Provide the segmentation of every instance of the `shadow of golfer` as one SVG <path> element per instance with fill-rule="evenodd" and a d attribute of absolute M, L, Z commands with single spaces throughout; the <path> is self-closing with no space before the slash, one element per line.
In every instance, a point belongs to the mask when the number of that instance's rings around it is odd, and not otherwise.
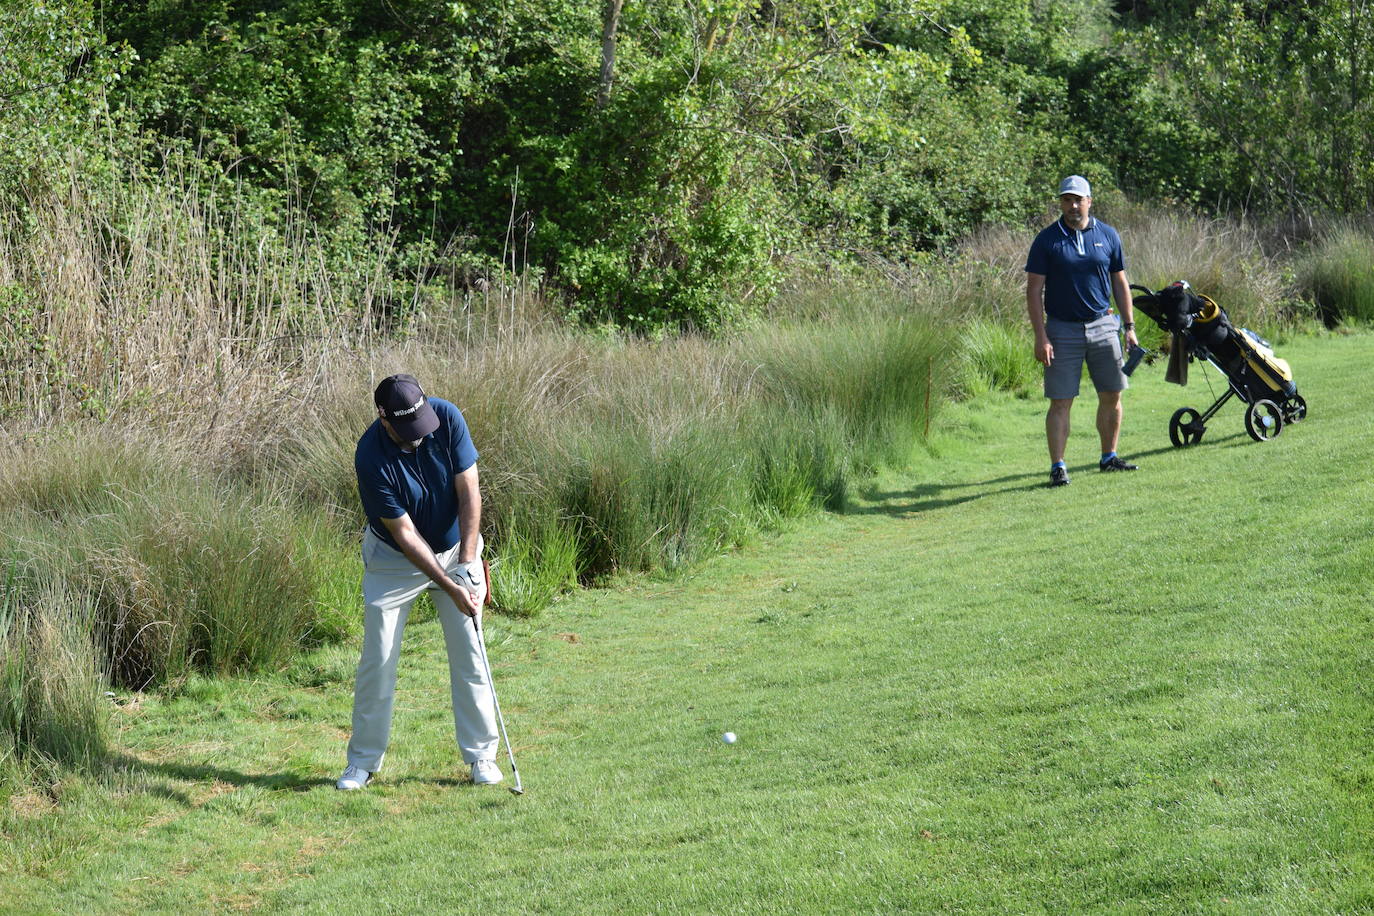
<path fill-rule="evenodd" d="M 1007 475 L 980 481 L 928 483 L 897 491 L 869 490 L 860 492 L 861 504 L 849 506 L 844 513 L 850 515 L 878 514 L 896 517 L 909 517 L 929 511 L 952 507 L 987 497 L 1011 493 L 1027 493 L 1046 489 L 1047 474 L 1027 472 Z M 1248 434 L 1241 432 L 1207 439 L 1194 445 L 1181 448 L 1168 444 L 1153 449 L 1124 453 L 1128 460 L 1134 461 L 1169 454 L 1178 454 L 1209 446 L 1231 448 L 1249 441 Z M 1098 473 L 1096 462 L 1087 462 L 1069 467 L 1071 476 Z M 1127 479 L 1144 483 L 1149 478 L 1127 475 Z M 1021 482 L 1018 486 L 997 486 Z"/>
<path fill-rule="evenodd" d="M 276 773 L 252 774 L 206 764 L 169 762 L 148 762 L 125 754 L 118 754 L 111 757 L 107 764 L 114 770 L 188 782 L 216 781 L 239 787 L 256 786 L 272 791 L 305 791 L 322 786 L 333 786 L 334 779 L 291 771 Z M 151 793 L 190 805 L 195 804 L 187 794 L 162 786 L 153 785 L 148 788 Z"/>
<path fill-rule="evenodd" d="M 931 484 L 922 484 L 902 491 L 868 491 L 862 497 L 867 504 L 847 507 L 845 515 L 879 514 L 897 517 L 907 517 L 930 511 L 959 505 L 990 496 L 1035 490 L 1043 487 L 1042 475 L 1026 473 L 1006 476 L 984 481 Z M 996 485 L 1015 481 L 1036 481 L 1018 486 L 1006 486 L 993 489 Z"/>

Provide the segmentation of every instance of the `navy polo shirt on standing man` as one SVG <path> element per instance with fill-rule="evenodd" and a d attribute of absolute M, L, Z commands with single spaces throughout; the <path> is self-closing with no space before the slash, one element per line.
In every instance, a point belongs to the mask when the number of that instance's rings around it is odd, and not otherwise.
<path fill-rule="evenodd" d="M 1101 318 L 1109 312 L 1111 301 L 1111 274 L 1125 270 L 1122 242 L 1115 229 L 1095 218 L 1090 218 L 1089 227 L 1081 231 L 1070 228 L 1060 219 L 1040 232 L 1031 247 L 1024 271 L 1045 277 L 1044 304 L 1046 316 L 1062 321 L 1085 323 Z"/>
<path fill-rule="evenodd" d="M 399 549 L 381 519 L 393 519 L 407 513 L 420 534 L 437 555 L 459 543 L 460 535 L 454 479 L 477 462 L 478 455 L 461 412 L 451 403 L 436 397 L 429 397 L 428 402 L 439 419 L 439 428 L 424 437 L 414 452 L 405 452 L 388 436 L 379 419 L 374 421 L 359 440 L 355 454 L 355 467 L 360 497 L 371 530 L 391 547 Z"/>

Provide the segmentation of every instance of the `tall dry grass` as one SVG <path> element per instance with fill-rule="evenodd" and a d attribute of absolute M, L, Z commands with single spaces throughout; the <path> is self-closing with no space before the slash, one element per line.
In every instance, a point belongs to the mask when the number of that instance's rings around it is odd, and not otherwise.
<path fill-rule="evenodd" d="M 1287 318 L 1285 311 L 1288 291 L 1282 265 L 1267 253 L 1261 228 L 1244 221 L 1199 218 L 1181 211 L 1133 209 L 1124 214 L 1120 228 L 1131 265 L 1129 273 L 1132 281 L 1156 290 L 1177 280 L 1186 280 L 1195 289 L 1221 304 L 1237 324 L 1269 330 L 1278 328 Z"/>
<path fill-rule="evenodd" d="M 19 553 L 11 550 L 0 569 L 0 786 L 17 779 L 32 779 L 58 767 L 90 768 L 102 759 L 110 734 L 102 690 L 104 669 L 91 635 L 96 615 L 86 595 L 68 590 L 62 580 L 31 564 Z"/>
<path fill-rule="evenodd" d="M 168 435 L 197 440 L 208 450 L 243 449 L 258 435 L 272 435 L 305 400 L 309 383 L 337 350 L 357 347 L 380 325 L 392 286 L 383 243 L 367 263 L 349 263 L 331 256 L 305 223 L 289 221 L 279 228 L 201 194 L 169 175 L 162 181 L 84 182 L 75 169 L 61 193 L 35 198 L 23 211 L 0 212 L 0 303 L 6 319 L 0 326 L 0 421 L 11 430 L 30 430 L 83 418 L 106 423 L 148 425 Z"/>
<path fill-rule="evenodd" d="M 1281 312 L 1289 291 L 1285 284 L 1284 265 L 1267 251 L 1265 232 L 1258 226 L 1239 220 L 1200 217 L 1182 210 L 1119 203 L 1112 212 L 1095 213 L 1116 228 L 1122 237 L 1130 282 L 1156 289 L 1182 279 L 1222 304 L 1231 314 L 1260 327 L 1278 323 L 1284 318 Z M 981 317 L 1024 322 L 1024 268 L 1026 255 L 1037 228 L 989 227 L 961 245 L 954 269 L 947 274 L 951 297 L 970 303 Z"/>
<path fill-rule="evenodd" d="M 417 374 L 432 393 L 452 400 L 463 410 L 479 448 L 485 507 L 497 556 L 508 565 L 493 577 L 508 589 L 497 600 L 527 612 L 575 580 L 591 581 L 624 570 L 673 569 L 745 538 L 778 519 L 823 505 L 840 506 L 854 476 L 882 463 L 905 462 L 924 429 L 925 411 L 939 404 L 925 393 L 943 372 L 945 343 L 930 321 L 899 308 L 858 312 L 841 302 L 827 315 L 768 325 L 726 341 L 686 336 L 657 341 L 621 336 L 591 336 L 545 322 L 479 327 L 472 337 L 450 342 L 428 333 L 345 364 L 322 385 L 310 433 L 284 445 L 270 472 L 356 526 L 360 524 L 351 463 L 353 443 L 372 417 L 367 394 L 381 376 L 403 370 Z"/>
<path fill-rule="evenodd" d="M 1282 331 L 1311 317 L 1310 293 L 1292 283 L 1292 260 L 1276 246 L 1272 229 L 1242 220 L 1201 217 L 1180 209 L 1141 206 L 1114 198 L 1112 206 L 1098 208 L 1094 214 L 1115 227 L 1122 236 L 1129 282 L 1155 290 L 1180 279 L 1219 302 L 1237 324 L 1252 327 L 1271 337 L 1281 337 Z M 960 337 L 960 375 L 954 381 L 955 392 L 974 395 L 990 388 L 1025 392 L 1038 371 L 1030 352 L 1030 332 L 1025 313 L 1025 257 L 1038 227 L 988 227 L 962 243 L 951 262 L 935 268 L 932 282 L 970 323 Z M 1164 345 L 1164 334 L 1148 323 L 1137 328 L 1143 344 L 1154 349 Z"/>

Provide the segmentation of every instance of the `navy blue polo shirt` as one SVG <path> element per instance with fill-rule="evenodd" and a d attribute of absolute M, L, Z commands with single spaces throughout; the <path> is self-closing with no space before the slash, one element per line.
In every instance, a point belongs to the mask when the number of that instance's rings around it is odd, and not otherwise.
<path fill-rule="evenodd" d="M 1044 303 L 1047 316 L 1063 321 L 1086 322 L 1102 317 L 1109 311 L 1111 302 L 1111 274 L 1125 270 L 1122 246 L 1118 233 L 1111 226 L 1091 217 L 1088 228 L 1081 231 L 1070 228 L 1060 219 L 1039 233 L 1032 244 L 1025 268 L 1026 272 L 1045 276 Z"/>
<path fill-rule="evenodd" d="M 358 441 L 355 453 L 355 467 L 360 498 L 371 530 L 385 542 L 400 549 L 380 519 L 393 519 L 408 514 L 423 538 L 436 553 L 442 553 L 458 543 L 460 536 L 454 480 L 456 476 L 474 465 L 478 456 L 462 413 L 452 403 L 430 396 L 427 400 L 440 420 L 439 428 L 424 438 L 414 453 L 407 453 L 394 443 L 378 419 L 367 430 Z"/>

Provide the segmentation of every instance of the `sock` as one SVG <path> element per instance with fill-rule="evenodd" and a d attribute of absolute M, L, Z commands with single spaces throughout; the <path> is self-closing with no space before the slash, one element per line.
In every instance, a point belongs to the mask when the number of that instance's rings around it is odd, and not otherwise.
<path fill-rule="evenodd" d="M 1052 463 L 1051 470 L 1057 467 L 1064 468 L 1066 469 L 1066 463 L 1063 459 Z"/>
<path fill-rule="evenodd" d="M 1100 464 L 1104 464 L 1117 455 L 1117 451 L 1112 451 L 1107 453 L 1103 453 L 1100 460 Z"/>

